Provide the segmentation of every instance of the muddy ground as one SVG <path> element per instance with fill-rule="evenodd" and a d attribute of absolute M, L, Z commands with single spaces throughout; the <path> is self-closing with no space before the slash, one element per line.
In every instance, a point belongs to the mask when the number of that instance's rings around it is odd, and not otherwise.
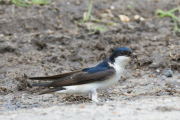
<path fill-rule="evenodd" d="M 0 119 L 23 119 L 24 115 L 28 119 L 32 119 L 33 115 L 38 117 L 35 119 L 57 119 L 61 118 L 66 119 L 77 119 L 82 118 L 94 119 L 98 118 L 105 119 L 128 119 L 178 119 L 180 115 L 176 113 L 180 112 L 180 55 L 180 40 L 179 33 L 173 30 L 174 26 L 174 22 L 171 18 L 167 17 L 159 19 L 154 16 L 157 9 L 168 10 L 172 9 L 178 6 L 180 2 L 177 0 L 128 0 L 130 1 L 118 0 L 109 1 L 103 0 L 98 0 L 93 2 L 92 15 L 95 18 L 100 20 L 99 22 L 89 21 L 82 24 L 83 13 L 87 11 L 90 1 L 78 0 L 55 0 L 48 5 L 33 5 L 27 8 L 13 5 L 11 2 L 0 2 L 0 94 Z M 87 67 L 91 67 L 97 64 L 101 61 L 110 56 L 114 49 L 122 46 L 128 47 L 138 54 L 138 60 L 132 60 L 127 66 L 124 74 L 118 84 L 106 90 L 99 93 L 100 104 L 95 104 L 85 95 L 80 96 L 74 95 L 65 95 L 57 96 L 52 94 L 38 95 L 35 92 L 39 89 L 30 87 L 34 83 L 27 78 L 31 76 L 37 76 L 52 75 L 75 70 Z M 96 26 L 105 26 L 107 30 L 106 32 L 91 29 L 87 26 L 91 25 Z M 126 15 L 130 18 L 130 22 L 123 22 L 117 17 L 121 14 Z M 172 70 L 173 74 L 170 78 L 163 74 L 164 70 Z M 143 21 L 134 19 L 134 15 L 141 15 L 145 20 Z M 176 16 L 180 17 L 179 12 L 175 12 Z"/>

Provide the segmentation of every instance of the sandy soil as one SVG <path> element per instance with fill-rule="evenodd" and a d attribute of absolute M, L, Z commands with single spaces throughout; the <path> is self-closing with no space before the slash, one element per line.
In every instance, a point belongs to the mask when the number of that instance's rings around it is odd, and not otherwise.
<path fill-rule="evenodd" d="M 92 119 L 157 119 L 179 119 L 180 104 L 179 100 L 180 90 L 180 41 L 177 32 L 173 30 L 174 24 L 171 18 L 167 17 L 159 19 L 154 16 L 157 9 L 168 10 L 177 7 L 179 1 L 173 0 L 162 0 L 158 1 L 152 0 L 143 1 L 139 0 L 132 0 L 126 1 L 122 0 L 106 1 L 94 1 L 92 12 L 93 17 L 101 21 L 97 22 L 90 21 L 80 24 L 83 17 L 83 13 L 88 10 L 89 1 L 77 0 L 65 1 L 67 0 L 55 0 L 48 5 L 33 5 L 27 8 L 15 6 L 9 2 L 0 2 L 0 94 L 0 119 L 30 119 L 61 119 L 77 119 L 81 118 Z M 35 93 L 40 89 L 31 87 L 33 82 L 27 78 L 31 76 L 37 76 L 52 75 L 93 66 L 100 62 L 109 56 L 114 49 L 122 46 L 128 47 L 138 54 L 138 60 L 133 60 L 127 65 L 125 73 L 117 85 L 99 93 L 100 104 L 96 105 L 85 95 L 65 95 L 57 96 L 52 94 L 38 95 Z M 94 29 L 89 29 L 88 25 L 99 26 L 103 25 L 107 28 L 107 32 L 94 31 Z M 125 14 L 131 19 L 130 22 L 121 22 L 118 15 Z M 164 70 L 173 70 L 172 77 L 167 77 L 163 73 Z M 145 18 L 145 21 L 134 20 L 134 15 L 139 15 Z M 179 17 L 179 11 L 174 14 Z M 116 9 L 110 9 L 112 5 Z"/>
<path fill-rule="evenodd" d="M 22 110 L 3 112 L 0 118 L 0 119 L 15 120 L 23 119 L 27 120 L 31 120 L 32 119 L 37 120 L 41 119 L 48 120 L 52 119 L 54 120 L 65 119 L 69 120 L 70 119 L 77 120 L 81 119 L 94 120 L 96 119 L 101 120 L 112 120 L 110 119 L 117 120 L 121 119 L 124 120 L 145 120 L 143 119 L 150 120 L 178 120 L 180 116 L 179 114 L 180 106 L 180 98 L 178 97 L 174 97 L 165 96 L 161 97 L 151 97 L 149 98 L 143 97 L 137 100 L 133 100 L 131 101 L 127 100 L 121 101 L 107 101 L 102 105 L 97 105 L 92 103 L 86 104 L 88 103 L 84 103 L 77 105 L 65 105 L 67 106 L 61 105 L 57 105 L 50 107 L 44 108 L 22 109 Z"/>

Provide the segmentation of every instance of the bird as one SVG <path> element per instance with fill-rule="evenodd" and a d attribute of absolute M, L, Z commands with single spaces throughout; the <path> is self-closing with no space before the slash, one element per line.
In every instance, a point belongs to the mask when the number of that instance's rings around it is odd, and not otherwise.
<path fill-rule="evenodd" d="M 120 79 L 123 74 L 124 69 L 128 62 L 134 58 L 136 57 L 131 49 L 130 49 L 126 47 L 120 47 L 116 49 L 115 49 L 111 56 L 100 63 L 94 67 L 86 68 L 79 70 L 74 71 L 51 76 L 39 77 L 29 77 L 29 79 L 34 80 L 41 80 L 48 81 L 50 82 L 40 83 L 35 83 L 31 85 L 33 86 L 44 87 L 48 89 L 49 90 L 42 91 L 38 94 L 45 94 L 49 93 L 60 94 L 89 94 L 89 96 L 92 100 L 93 101 L 98 103 L 98 92 L 102 90 L 106 89 L 116 84 Z"/>

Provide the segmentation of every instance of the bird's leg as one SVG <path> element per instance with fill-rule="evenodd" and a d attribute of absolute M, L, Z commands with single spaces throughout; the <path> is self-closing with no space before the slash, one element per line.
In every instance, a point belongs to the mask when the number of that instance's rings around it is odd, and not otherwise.
<path fill-rule="evenodd" d="M 96 89 L 94 89 L 90 92 L 92 93 L 89 95 L 93 102 L 94 101 L 98 103 L 98 98 Z"/>
<path fill-rule="evenodd" d="M 92 99 L 92 93 L 89 93 L 89 98 Z"/>

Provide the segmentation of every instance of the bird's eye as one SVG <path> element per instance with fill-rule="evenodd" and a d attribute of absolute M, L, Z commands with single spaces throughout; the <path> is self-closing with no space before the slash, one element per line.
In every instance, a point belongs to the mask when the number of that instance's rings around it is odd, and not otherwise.
<path fill-rule="evenodd" d="M 121 54 L 124 54 L 124 51 L 121 51 Z"/>

